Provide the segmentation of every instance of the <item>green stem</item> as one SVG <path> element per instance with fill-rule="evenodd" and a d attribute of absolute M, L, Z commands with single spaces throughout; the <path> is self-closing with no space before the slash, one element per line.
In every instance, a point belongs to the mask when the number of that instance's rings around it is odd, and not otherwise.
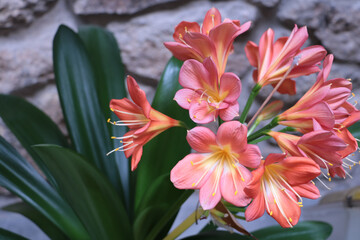
<path fill-rule="evenodd" d="M 271 138 L 271 136 L 264 136 L 262 137 L 249 142 L 249 144 L 255 144 L 266 140 Z M 278 132 L 293 132 L 296 130 L 292 127 L 286 127 L 284 128 Z"/>
<path fill-rule="evenodd" d="M 186 230 L 192 225 L 201 217 L 204 210 L 200 209 L 197 209 L 177 227 L 162 240 L 173 240 Z"/>
<path fill-rule="evenodd" d="M 251 142 L 260 137 L 264 135 L 270 131 L 270 130 L 278 125 L 278 117 L 275 117 L 270 123 L 259 130 L 252 134 L 248 137 L 248 142 Z"/>
<path fill-rule="evenodd" d="M 258 118 L 254 123 L 249 129 L 247 134 L 248 136 L 251 135 L 251 134 L 256 128 L 260 123 L 262 121 L 258 121 Z"/>
<path fill-rule="evenodd" d="M 252 104 L 255 98 L 258 94 L 262 86 L 258 84 L 256 84 L 253 88 L 247 101 L 243 111 L 240 117 L 239 121 L 242 123 L 246 122 L 245 121 Z"/>

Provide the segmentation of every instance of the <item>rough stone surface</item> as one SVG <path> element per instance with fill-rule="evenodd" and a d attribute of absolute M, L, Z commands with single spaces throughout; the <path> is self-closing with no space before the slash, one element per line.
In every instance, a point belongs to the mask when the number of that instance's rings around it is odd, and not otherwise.
<path fill-rule="evenodd" d="M 166 10 L 152 13 L 133 18 L 129 21 L 125 22 L 112 22 L 106 28 L 114 32 L 122 51 L 122 58 L 129 71 L 139 75 L 154 79 L 159 80 L 162 72 L 171 54 L 162 44 L 166 41 L 172 41 L 172 36 L 175 26 L 183 20 L 190 21 L 202 22 L 204 16 L 207 10 L 213 6 L 218 8 L 224 17 L 234 19 L 238 19 L 242 22 L 256 20 L 258 16 L 258 12 L 255 7 L 244 2 L 238 1 L 215 2 L 203 1 L 196 1 L 182 6 L 174 10 Z"/>
<path fill-rule="evenodd" d="M 280 20 L 290 23 L 296 23 L 300 25 L 306 25 L 314 30 L 315 35 L 327 49 L 334 53 L 335 57 L 347 61 L 353 61 L 360 62 L 360 40 L 358 36 L 360 35 L 360 25 L 358 24 L 360 21 L 360 2 L 356 0 L 339 1 L 335 0 L 328 1 L 322 0 L 307 0 L 301 1 L 292 0 L 288 1 L 282 1 L 277 15 Z"/>
<path fill-rule="evenodd" d="M 73 4 L 74 13 L 81 15 L 96 14 L 119 14 L 117 15 L 126 14 L 133 14 L 140 11 L 157 5 L 162 4 L 179 1 L 181 0 L 121 0 L 105 0 L 107 1 L 99 0 L 73 0 L 69 1 Z"/>
<path fill-rule="evenodd" d="M 0 33 L 8 32 L 8 31 L 16 28 L 22 25 L 27 25 L 34 21 L 37 16 L 44 13 L 48 11 L 49 9 L 57 0 L 0 0 Z"/>
<path fill-rule="evenodd" d="M 268 7 L 266 8 L 274 7 L 281 1 L 279 0 L 249 0 L 249 2 L 253 3 L 261 7 Z"/>

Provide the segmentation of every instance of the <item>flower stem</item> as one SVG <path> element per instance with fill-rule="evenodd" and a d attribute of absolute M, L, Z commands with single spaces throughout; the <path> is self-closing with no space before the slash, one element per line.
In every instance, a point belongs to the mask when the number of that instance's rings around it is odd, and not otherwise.
<path fill-rule="evenodd" d="M 256 128 L 260 123 L 262 121 L 258 121 L 258 118 L 254 123 L 249 129 L 247 135 L 249 136 Z"/>
<path fill-rule="evenodd" d="M 245 121 L 252 104 L 255 98 L 259 93 L 260 89 L 261 91 L 262 86 L 258 84 L 256 84 L 253 88 L 247 101 L 243 111 L 240 117 L 239 121 L 242 123 L 246 122 Z"/>
<path fill-rule="evenodd" d="M 264 136 L 262 137 L 249 142 L 249 144 L 255 144 L 266 140 L 271 138 L 271 136 Z M 292 132 L 296 130 L 292 127 L 286 127 L 281 130 L 278 132 Z"/>
<path fill-rule="evenodd" d="M 170 233 L 162 240 L 173 240 L 186 230 L 198 220 L 202 215 L 204 211 L 203 209 L 197 209 L 190 215 L 178 226 Z"/>
<path fill-rule="evenodd" d="M 249 136 L 248 138 L 248 142 L 251 142 L 260 137 L 264 135 L 268 132 L 273 128 L 277 126 L 278 124 L 278 117 L 275 117 L 270 123 L 257 131 Z"/>

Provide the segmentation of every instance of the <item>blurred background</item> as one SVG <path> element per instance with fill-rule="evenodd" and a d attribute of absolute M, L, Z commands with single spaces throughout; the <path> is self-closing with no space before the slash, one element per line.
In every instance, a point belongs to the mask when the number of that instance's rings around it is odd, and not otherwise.
<path fill-rule="evenodd" d="M 258 44 L 261 35 L 268 28 L 274 29 L 276 38 L 289 35 L 295 24 L 308 27 L 309 37 L 306 45 L 322 44 L 335 58 L 330 78 L 340 77 L 352 79 L 355 97 L 351 99 L 352 103 L 360 102 L 360 0 L 247 0 L 229 1 L 189 0 L 0 0 L 0 93 L 17 95 L 23 97 L 44 111 L 65 131 L 65 127 L 55 85 L 52 63 L 52 40 L 59 25 L 64 24 L 76 30 L 79 25 L 92 24 L 101 26 L 114 33 L 121 50 L 121 56 L 129 74 L 134 76 L 151 101 L 162 72 L 171 54 L 162 44 L 166 41 L 171 41 L 174 28 L 181 20 L 202 22 L 205 12 L 212 7 L 218 8 L 224 18 L 239 19 L 242 23 L 252 20 L 252 26 L 249 31 L 237 38 L 234 44 L 234 52 L 229 58 L 227 70 L 235 73 L 241 77 L 243 89 L 239 102 L 243 105 L 253 85 L 251 68 L 244 53 L 244 46 L 249 39 Z M 356 191 L 351 190 L 360 185 L 360 167 L 356 166 L 348 173 L 354 178 L 336 179 L 325 184 L 332 190 L 328 190 L 319 182 L 315 183 L 321 189 L 322 199 L 305 201 L 301 220 L 320 220 L 330 222 L 335 228 L 330 239 L 355 239 L 360 233 L 356 225 L 360 220 L 360 208 L 356 206 Z M 0 211 L 0 227 L 7 228 L 33 239 L 47 239 L 38 228 L 19 215 Z M 290 106 L 307 90 L 316 79 L 316 74 L 297 79 L 298 94 L 294 96 L 274 96 Z M 269 217 L 264 217 L 251 223 L 243 224 L 250 231 L 277 223 Z M 0 135 L 4 137 L 25 155 L 16 139 L 0 120 Z M 184 206 L 178 218 L 183 218 L 193 211 L 197 202 L 196 193 Z M 0 193 L 0 207 L 18 200 L 1 188 Z M 251 114 L 258 108 L 271 89 L 264 89 L 253 106 Z M 264 156 L 271 152 L 279 151 L 272 142 L 263 144 L 262 151 Z M 186 232 L 184 236 L 194 232 L 200 226 L 194 226 Z M 359 152 L 352 159 L 359 162 Z M 204 220 L 200 225 L 206 224 Z"/>

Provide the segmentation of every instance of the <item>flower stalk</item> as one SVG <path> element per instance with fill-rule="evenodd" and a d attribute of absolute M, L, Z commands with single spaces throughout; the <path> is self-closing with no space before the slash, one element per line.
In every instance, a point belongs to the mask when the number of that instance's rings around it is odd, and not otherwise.
<path fill-rule="evenodd" d="M 247 101 L 243 111 L 240 117 L 239 121 L 242 123 L 244 123 L 247 117 L 249 111 L 255 98 L 259 93 L 262 87 L 261 85 L 257 84 L 253 87 L 253 88 Z"/>
<path fill-rule="evenodd" d="M 256 139 L 264 135 L 268 132 L 273 128 L 277 126 L 278 124 L 278 117 L 275 117 L 270 123 L 249 136 L 248 138 L 248 142 L 252 142 Z"/>

